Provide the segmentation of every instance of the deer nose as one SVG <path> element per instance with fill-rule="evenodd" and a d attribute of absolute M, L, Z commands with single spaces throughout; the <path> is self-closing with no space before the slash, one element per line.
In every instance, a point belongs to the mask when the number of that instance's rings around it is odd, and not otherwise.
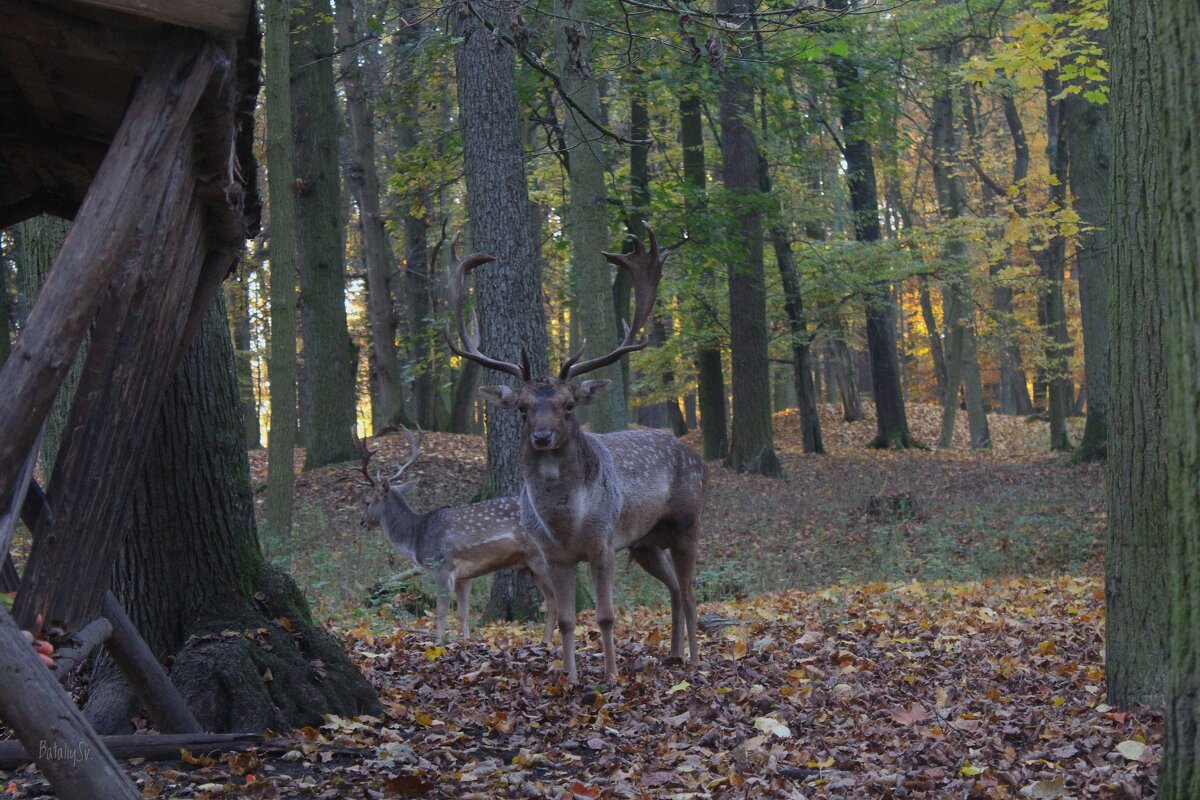
<path fill-rule="evenodd" d="M 555 433 L 551 430 L 536 430 L 531 433 L 531 440 L 533 445 L 538 448 L 545 448 L 551 446 Z"/>

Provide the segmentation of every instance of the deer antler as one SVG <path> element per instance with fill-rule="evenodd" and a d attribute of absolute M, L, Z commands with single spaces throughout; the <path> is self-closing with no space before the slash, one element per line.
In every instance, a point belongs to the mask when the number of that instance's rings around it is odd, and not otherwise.
<path fill-rule="evenodd" d="M 512 375 L 523 381 L 530 380 L 530 372 L 527 358 L 523 352 L 522 365 L 494 359 L 479 352 L 480 336 L 478 316 L 473 310 L 470 332 L 463 316 L 463 306 L 465 299 L 465 283 L 467 274 L 476 267 L 495 260 L 494 256 L 484 253 L 476 253 L 459 260 L 455 251 L 455 244 L 451 243 L 451 256 L 454 263 L 448 273 L 448 288 L 450 303 L 453 308 L 457 323 L 458 336 L 462 344 L 461 350 L 455 343 L 449 333 L 445 331 L 445 337 L 450 348 L 456 355 L 473 361 L 487 368 Z"/>
<path fill-rule="evenodd" d="M 370 460 L 374 456 L 377 451 L 370 450 L 367 448 L 365 440 L 358 438 L 355 426 L 351 426 L 351 434 L 358 454 L 361 460 L 360 470 L 366 478 L 366 482 L 355 478 L 355 483 L 366 486 L 374 486 L 375 482 L 368 470 Z"/>
<path fill-rule="evenodd" d="M 397 481 L 405 471 L 418 457 L 420 453 L 420 442 L 423 437 L 422 431 L 420 438 L 415 438 L 410 430 L 406 427 L 402 425 L 408 444 L 410 452 L 410 457 L 408 461 L 398 467 L 396 471 L 391 477 L 387 479 L 389 483 Z"/>
<path fill-rule="evenodd" d="M 667 249 L 659 250 L 656 237 L 650 225 L 643 220 L 651 247 L 647 252 L 640 238 L 634 236 L 634 252 L 629 254 L 602 253 L 608 261 L 629 271 L 633 281 L 635 293 L 635 310 L 632 325 L 624 320 L 624 337 L 618 347 L 606 355 L 576 364 L 583 351 L 583 346 L 563 364 L 560 370 L 560 379 L 567 380 L 613 363 L 626 353 L 644 349 L 649 341 L 645 339 L 635 341 L 635 337 L 649 318 L 655 301 L 664 263 L 669 253 Z"/>

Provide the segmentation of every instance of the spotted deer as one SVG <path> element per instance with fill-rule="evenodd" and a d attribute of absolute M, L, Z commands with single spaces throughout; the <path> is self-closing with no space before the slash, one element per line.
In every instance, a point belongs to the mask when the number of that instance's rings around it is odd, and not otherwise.
<path fill-rule="evenodd" d="M 697 662 L 696 603 L 693 585 L 707 480 L 706 465 L 696 453 L 662 430 L 635 430 L 598 434 L 583 431 L 574 408 L 592 403 L 611 387 L 608 380 L 573 381 L 580 376 L 617 361 L 622 355 L 647 347 L 647 341 L 634 338 L 651 314 L 667 251 L 661 250 L 648 224 L 649 250 L 636 238 L 632 255 L 604 253 L 607 260 L 631 273 L 636 296 L 633 324 L 626 323 L 622 342 L 608 354 L 581 362 L 583 346 L 563 364 L 557 377 L 533 377 L 525 351 L 518 366 L 480 353 L 478 317 L 473 316 L 469 332 L 463 314 L 466 277 L 472 269 L 495 259 L 486 253 L 468 256 L 451 267 L 449 286 L 461 347 L 447 334 L 451 349 L 458 355 L 517 378 L 521 386 L 483 386 L 479 391 L 490 404 L 521 413 L 519 463 L 525 481 L 520 496 L 521 520 L 549 563 L 552 592 L 559 598 L 575 597 L 575 563 L 587 561 L 596 592 L 596 620 L 601 633 L 606 677 L 615 677 L 613 585 L 615 552 L 628 547 L 634 560 L 669 588 L 672 611 L 671 658 L 682 659 L 685 623 L 691 663 Z M 557 608 L 567 680 L 577 682 L 574 648 L 575 604 L 563 601 Z"/>
<path fill-rule="evenodd" d="M 434 579 L 437 589 L 436 625 L 438 640 L 444 639 L 450 593 L 454 592 L 464 640 L 469 637 L 469 604 L 471 579 L 509 567 L 525 567 L 532 573 L 535 583 L 546 599 L 547 608 L 544 641 L 550 643 L 556 619 L 554 598 L 545 557 L 521 524 L 518 498 L 508 497 L 469 504 L 440 508 L 424 514 L 413 511 L 406 496 L 419 482 L 419 478 L 397 483 L 420 454 L 420 442 L 405 428 L 410 458 L 389 477 L 377 470 L 373 476 L 367 468 L 376 451 L 368 450 L 365 442 L 355 437 L 364 478 L 357 483 L 373 488 L 361 523 L 367 527 L 381 526 L 392 547 L 418 564 Z"/>

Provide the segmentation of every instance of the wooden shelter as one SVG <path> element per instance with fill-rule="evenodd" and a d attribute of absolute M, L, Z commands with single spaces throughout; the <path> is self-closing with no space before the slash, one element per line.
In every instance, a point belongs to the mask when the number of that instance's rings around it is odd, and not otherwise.
<path fill-rule="evenodd" d="M 14 731 L 61 797 L 140 797 L 103 744 L 19 634 L 41 618 L 77 632 L 103 617 L 119 629 L 121 615 L 107 596 L 131 477 L 139 471 L 151 425 L 176 362 L 257 225 L 260 208 L 251 146 L 260 61 L 257 21 L 252 0 L 0 0 L 0 228 L 45 212 L 75 221 L 0 375 L 0 558 L 7 558 L 14 523 L 27 492 L 40 429 L 87 332 L 91 337 L 82 376 L 44 502 L 25 503 L 25 518 L 35 526 L 33 550 L 23 573 L 12 616 L 0 610 L 0 718 Z"/>

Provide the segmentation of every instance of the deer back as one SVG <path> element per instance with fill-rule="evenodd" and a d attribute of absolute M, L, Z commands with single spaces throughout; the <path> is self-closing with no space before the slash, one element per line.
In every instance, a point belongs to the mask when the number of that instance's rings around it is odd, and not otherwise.
<path fill-rule="evenodd" d="M 620 549 L 636 543 L 655 528 L 664 533 L 672 529 L 690 527 L 698 521 L 702 513 L 707 483 L 707 466 L 695 452 L 678 441 L 669 431 L 638 429 L 588 435 L 607 450 L 620 500 L 619 518 L 614 537 L 614 548 Z"/>

